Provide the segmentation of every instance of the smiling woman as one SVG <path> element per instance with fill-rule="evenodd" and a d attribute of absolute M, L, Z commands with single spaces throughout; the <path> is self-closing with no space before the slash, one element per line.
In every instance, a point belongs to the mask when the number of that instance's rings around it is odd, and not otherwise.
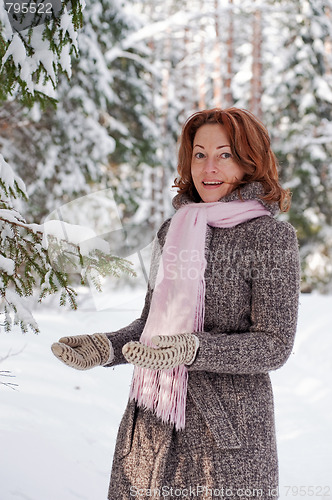
<path fill-rule="evenodd" d="M 67 365 L 81 370 L 100 365 L 113 366 L 129 362 L 135 366 L 128 404 L 120 425 L 114 454 L 108 500 L 126 500 L 139 494 L 140 498 L 168 496 L 173 490 L 178 497 L 196 496 L 206 500 L 225 495 L 240 500 L 248 496 L 259 496 L 261 500 L 274 500 L 278 495 L 278 464 L 272 391 L 269 372 L 283 366 L 291 353 L 296 329 L 300 276 L 298 245 L 295 230 L 291 225 L 274 217 L 280 209 L 286 211 L 289 204 L 289 193 L 279 185 L 277 162 L 271 150 L 269 136 L 263 125 L 248 111 L 232 108 L 201 111 L 190 117 L 184 126 L 180 140 L 177 185 L 179 193 L 173 198 L 174 215 L 163 223 L 156 236 L 145 304 L 141 317 L 118 331 L 75 337 L 65 337 L 52 347 L 54 354 Z"/>

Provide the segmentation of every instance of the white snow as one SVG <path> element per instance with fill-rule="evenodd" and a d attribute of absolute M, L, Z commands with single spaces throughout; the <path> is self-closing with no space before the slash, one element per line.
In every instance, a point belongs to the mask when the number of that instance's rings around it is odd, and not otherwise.
<path fill-rule="evenodd" d="M 62 220 L 47 220 L 42 224 L 27 224 L 19 219 L 19 214 L 13 210 L 5 209 L 0 209 L 0 218 L 11 223 L 20 225 L 20 226 L 28 228 L 35 232 L 39 232 L 43 233 L 42 245 L 46 250 L 48 247 L 48 236 L 52 236 L 59 240 L 65 240 L 74 245 L 79 245 L 82 256 L 87 256 L 95 250 L 99 250 L 107 255 L 110 251 L 110 247 L 108 242 L 97 236 L 95 231 L 91 227 L 68 223 Z M 7 264 L 3 260 L 3 265 Z"/>
<path fill-rule="evenodd" d="M 43 39 L 44 32 L 45 26 L 41 25 L 34 28 L 32 32 L 31 41 L 31 45 L 34 50 L 32 57 L 32 61 L 37 69 L 41 63 L 42 64 L 51 80 L 54 82 L 56 81 L 56 77 L 54 69 L 54 64 L 56 63 L 57 55 L 50 51 L 50 45 L 48 39 Z"/>
<path fill-rule="evenodd" d="M 36 69 L 35 62 L 32 58 L 28 58 L 26 52 L 25 47 L 21 39 L 19 34 L 15 33 L 11 41 L 3 58 L 2 63 L 3 65 L 11 55 L 15 64 L 20 70 L 20 77 L 26 82 L 29 92 L 33 93 L 33 84 L 31 76 Z"/>
<path fill-rule="evenodd" d="M 15 379 L 0 377 L 0 381 L 13 381 L 19 385 L 16 391 L 0 385 L 1 409 L 0 432 L 0 500 L 106 500 L 112 457 L 118 426 L 127 400 L 132 370 L 128 365 L 112 369 L 98 368 L 85 372 L 76 371 L 61 364 L 51 353 L 49 346 L 61 336 L 116 330 L 139 316 L 145 291 L 122 294 L 121 290 L 115 292 L 117 308 L 96 312 L 91 299 L 86 299 L 79 311 L 75 312 L 43 306 L 34 313 L 41 330 L 41 335 L 28 334 L 22 335 L 17 328 L 12 333 L 0 335 L 0 357 L 11 355 L 0 363 L 0 370 L 9 370 L 16 375 Z M 302 295 L 298 331 L 293 353 L 285 366 L 271 375 L 274 388 L 280 468 L 280 499 L 285 500 L 302 496 L 323 499 L 332 499 L 331 451 L 332 427 L 331 377 L 332 373 L 331 296 Z"/>
<path fill-rule="evenodd" d="M 61 19 L 60 26 L 64 33 L 63 33 L 65 36 L 66 32 L 69 34 L 72 44 L 74 45 L 77 50 L 78 48 L 77 39 L 79 34 L 75 31 L 74 26 L 72 21 L 72 17 L 69 12 L 65 9 L 65 12 L 62 14 Z M 82 11 L 85 7 L 85 3 L 84 5 L 80 4 L 82 5 Z M 68 56 L 69 58 L 69 54 L 68 52 Z"/>
<path fill-rule="evenodd" d="M 0 269 L 4 271 L 9 275 L 13 275 L 15 271 L 15 263 L 12 259 L 4 257 L 3 255 L 0 255 Z"/>
<path fill-rule="evenodd" d="M 31 54 L 27 54 L 23 40 L 28 41 L 28 28 L 18 33 L 14 33 L 1 62 L 3 66 L 9 57 L 12 57 L 15 65 L 19 70 L 20 77 L 26 83 L 28 91 L 32 94 L 37 90 L 54 98 L 54 89 L 50 82 L 56 83 L 58 70 L 58 63 L 68 76 L 71 77 L 71 58 L 70 51 L 73 45 L 78 50 L 78 45 L 77 41 L 78 35 L 74 28 L 71 13 L 65 12 L 60 20 L 60 27 L 54 37 L 55 44 L 59 44 L 59 31 L 64 38 L 68 33 L 70 40 L 62 50 L 59 56 L 56 51 L 50 49 L 50 45 L 48 40 L 44 39 L 45 27 L 43 24 L 33 28 L 31 39 L 28 44 L 32 50 Z M 32 81 L 32 76 L 41 65 L 47 76 L 47 83 L 42 82 L 36 83 Z M 8 39 L 8 17 L 1 8 L 0 13 L 0 18 L 5 24 L 4 34 Z M 81 2 L 82 8 L 86 5 Z"/>
<path fill-rule="evenodd" d="M 109 243 L 96 235 L 95 231 L 88 227 L 73 224 L 69 224 L 66 222 L 58 220 L 50 220 L 43 223 L 44 233 L 43 240 L 44 248 L 46 248 L 45 236 L 51 235 L 55 237 L 59 240 L 63 239 L 75 245 L 79 245 L 82 256 L 87 256 L 95 250 L 99 250 L 107 255 L 110 251 Z"/>
<path fill-rule="evenodd" d="M 25 185 L 23 181 L 20 177 L 15 174 L 12 168 L 5 160 L 2 154 L 0 154 L 0 178 L 2 182 L 3 182 L 7 189 L 10 188 L 15 189 L 15 182 L 16 182 L 19 188 L 26 194 L 26 189 Z"/>
<path fill-rule="evenodd" d="M 5 40 L 9 40 L 12 39 L 13 34 L 13 30 L 10 23 L 8 14 L 4 7 L 5 7 L 4 3 L 0 2 L 0 21 L 2 25 L 2 34 Z"/>
<path fill-rule="evenodd" d="M 63 48 L 59 57 L 59 63 L 63 71 L 67 73 L 68 78 L 71 78 L 72 74 L 71 62 L 70 51 L 70 47 L 67 43 Z"/>
<path fill-rule="evenodd" d="M 20 34 L 15 33 L 11 42 L 7 49 L 6 53 L 4 55 L 2 62 L 3 65 L 11 55 L 12 56 L 15 64 L 17 66 L 22 66 L 25 60 L 26 56 L 26 52 L 25 47 L 19 35 Z"/>
<path fill-rule="evenodd" d="M 28 297 L 23 297 L 19 296 L 16 292 L 11 289 L 7 287 L 5 293 L 5 297 L 8 302 L 14 305 L 16 309 L 13 320 L 16 321 L 22 321 L 27 325 L 31 325 L 37 328 L 38 326 L 37 322 L 31 312 L 31 303 Z M 0 353 L 0 362 L 2 357 Z M 9 322 L 12 323 L 12 321 Z"/>

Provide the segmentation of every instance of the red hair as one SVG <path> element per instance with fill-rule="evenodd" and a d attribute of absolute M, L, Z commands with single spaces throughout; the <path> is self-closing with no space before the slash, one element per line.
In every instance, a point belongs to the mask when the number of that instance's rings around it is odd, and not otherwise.
<path fill-rule="evenodd" d="M 285 190 L 279 185 L 278 164 L 277 160 L 271 149 L 271 143 L 269 135 L 263 124 L 250 111 L 233 107 L 224 110 L 219 108 L 195 112 L 184 124 L 180 138 L 178 156 L 178 176 L 174 182 L 174 187 L 178 187 L 178 193 L 187 193 L 193 201 L 201 201 L 194 184 L 191 174 L 191 165 L 193 149 L 193 140 L 198 129 L 205 124 L 218 124 L 223 126 L 230 140 L 230 146 L 234 160 L 246 171 L 243 179 L 234 184 L 234 190 L 245 184 L 257 181 L 262 183 L 265 193 L 261 198 L 267 202 L 278 202 L 281 211 L 286 212 L 290 206 L 290 190 Z"/>

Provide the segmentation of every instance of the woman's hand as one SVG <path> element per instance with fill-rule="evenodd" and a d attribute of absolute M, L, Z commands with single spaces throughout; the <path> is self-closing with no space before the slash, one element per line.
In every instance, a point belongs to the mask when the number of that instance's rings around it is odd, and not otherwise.
<path fill-rule="evenodd" d="M 52 344 L 51 349 L 54 355 L 62 362 L 69 366 L 79 370 L 85 370 L 90 369 L 96 366 L 105 365 L 111 362 L 114 357 L 112 345 L 106 334 L 98 334 L 63 337 L 57 343 Z"/>
<path fill-rule="evenodd" d="M 193 334 L 183 333 L 185 334 L 172 335 L 168 336 L 162 335 L 155 336 L 151 339 L 156 348 L 147 346 L 140 342 L 129 342 L 123 346 L 122 351 L 125 358 L 129 363 L 145 368 L 156 370 L 164 370 L 173 368 L 178 365 L 189 365 L 194 361 L 199 344 L 197 337 Z"/>

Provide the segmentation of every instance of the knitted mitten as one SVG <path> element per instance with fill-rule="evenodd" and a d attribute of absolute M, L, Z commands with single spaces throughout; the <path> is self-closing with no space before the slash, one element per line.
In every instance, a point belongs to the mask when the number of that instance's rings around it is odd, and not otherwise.
<path fill-rule="evenodd" d="M 84 335 L 63 337 L 56 343 L 52 344 L 51 348 L 54 355 L 65 364 L 79 370 L 86 370 L 101 365 L 105 365 L 111 362 L 114 358 L 114 354 L 111 342 L 105 334 L 96 333 L 91 335 Z"/>
<path fill-rule="evenodd" d="M 167 336 L 163 335 L 155 336 L 151 339 L 157 348 L 150 347 L 140 342 L 130 342 L 124 345 L 122 351 L 125 358 L 129 363 L 145 368 L 156 370 L 170 369 L 183 364 L 189 365 L 194 361 L 199 345 L 198 338 L 192 334 L 185 333 L 181 334 Z"/>

